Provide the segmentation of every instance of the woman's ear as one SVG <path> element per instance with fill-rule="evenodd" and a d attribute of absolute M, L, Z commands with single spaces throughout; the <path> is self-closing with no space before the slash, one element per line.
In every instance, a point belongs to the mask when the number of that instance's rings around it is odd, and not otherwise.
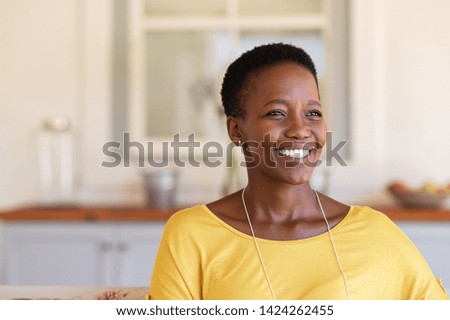
<path fill-rule="evenodd" d="M 237 146 L 242 139 L 242 137 L 240 131 L 238 119 L 237 118 L 232 116 L 228 116 L 227 119 L 227 128 L 229 137 Z"/>

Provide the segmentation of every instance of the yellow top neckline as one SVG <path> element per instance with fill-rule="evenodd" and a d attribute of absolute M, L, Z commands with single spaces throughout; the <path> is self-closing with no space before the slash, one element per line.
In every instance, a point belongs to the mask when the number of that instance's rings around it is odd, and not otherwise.
<path fill-rule="evenodd" d="M 324 237 L 328 237 L 328 230 L 322 233 L 315 236 L 301 239 L 285 240 L 276 240 L 261 238 L 256 235 L 257 242 L 264 242 L 270 244 L 283 244 L 290 245 L 302 243 L 319 240 Z M 210 216 L 216 221 L 232 232 L 246 239 L 253 240 L 252 236 L 238 230 L 227 223 L 221 219 L 208 208 L 206 204 L 202 204 L 198 206 L 200 207 Z M 354 212 L 357 207 L 351 205 L 349 210 L 343 219 L 330 230 L 334 233 L 337 231 L 350 219 Z"/>

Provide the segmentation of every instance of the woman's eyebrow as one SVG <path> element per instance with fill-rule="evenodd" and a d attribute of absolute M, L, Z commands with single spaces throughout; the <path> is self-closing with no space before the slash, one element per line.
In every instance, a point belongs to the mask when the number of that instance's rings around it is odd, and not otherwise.
<path fill-rule="evenodd" d="M 321 103 L 319 101 L 313 100 L 308 100 L 306 104 L 306 106 L 318 106 L 322 107 Z"/>
<path fill-rule="evenodd" d="M 264 106 L 270 105 L 273 104 L 279 104 L 287 106 L 291 103 L 287 100 L 283 99 L 273 99 L 264 104 Z M 319 101 L 315 100 L 307 100 L 306 102 L 306 106 L 310 107 L 311 106 L 317 106 L 322 107 L 321 103 Z"/>
<path fill-rule="evenodd" d="M 287 100 L 281 99 L 275 99 L 271 100 L 264 104 L 264 106 L 272 104 L 278 104 L 289 105 L 289 102 Z"/>

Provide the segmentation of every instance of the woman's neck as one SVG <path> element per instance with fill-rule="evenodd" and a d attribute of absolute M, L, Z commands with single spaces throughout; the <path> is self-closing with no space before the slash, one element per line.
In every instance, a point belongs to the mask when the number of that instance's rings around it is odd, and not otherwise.
<path fill-rule="evenodd" d="M 322 219 L 322 215 L 318 206 L 315 194 L 308 182 L 298 185 L 293 185 L 279 182 L 267 184 L 249 179 L 249 183 L 245 190 L 245 201 L 250 215 L 254 220 L 264 222 L 286 222 L 299 219 L 304 220 L 311 220 Z"/>

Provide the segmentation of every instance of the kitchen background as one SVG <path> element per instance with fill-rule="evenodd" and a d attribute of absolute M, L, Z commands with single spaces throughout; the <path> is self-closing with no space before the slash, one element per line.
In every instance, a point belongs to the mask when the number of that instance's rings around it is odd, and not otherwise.
<path fill-rule="evenodd" d="M 39 2 L 21 0 L 17 1 L 1 1 L 0 100 L 0 177 L 0 208 L 39 202 L 41 198 L 37 138 L 45 119 L 61 115 L 70 119 L 73 133 L 75 159 L 74 164 L 75 177 L 73 199 L 83 203 L 137 204 L 144 202 L 141 174 L 136 168 L 106 168 L 101 166 L 102 161 L 111 161 L 101 150 L 106 141 L 123 141 L 122 131 L 130 132 L 132 140 L 153 141 L 145 135 L 145 117 L 141 117 L 139 101 L 147 89 L 139 77 L 148 70 L 149 77 L 153 74 L 149 67 L 162 65 L 159 60 L 153 64 L 137 61 L 152 41 L 158 41 L 163 51 L 171 46 L 162 44 L 161 33 L 178 39 L 184 22 L 191 30 L 202 30 L 201 22 L 197 28 L 177 16 L 178 25 L 160 18 L 160 25 L 149 25 L 149 42 L 135 40 L 143 35 L 131 28 L 134 19 L 144 19 L 130 12 L 134 1 L 55 1 L 47 0 Z M 347 24 L 347 30 L 330 33 L 329 21 L 305 22 L 304 41 L 312 51 L 323 72 L 325 68 L 340 81 L 328 81 L 323 91 L 331 92 L 335 86 L 341 91 L 328 98 L 327 104 L 333 117 L 330 126 L 332 130 L 337 128 L 340 140 L 348 136 L 346 167 L 337 165 L 328 168 L 328 194 L 351 203 L 389 201 L 383 190 L 387 182 L 399 178 L 415 185 L 427 182 L 446 183 L 450 180 L 449 161 L 450 157 L 448 120 L 450 95 L 447 85 L 450 81 L 450 23 L 446 17 L 450 10 L 450 4 L 444 0 L 420 0 L 368 1 L 349 1 L 345 16 L 335 8 Z M 229 36 L 220 31 L 214 39 L 214 28 L 210 27 L 209 48 L 203 44 L 202 54 L 217 52 L 214 57 L 200 57 L 205 73 L 196 77 L 203 81 L 211 79 L 219 85 L 226 62 L 239 53 L 239 49 L 253 44 L 251 40 L 258 38 L 258 30 L 239 43 L 224 44 Z M 180 203 L 208 201 L 218 196 L 225 178 L 220 174 L 211 175 L 207 169 L 180 187 Z M 155 98 L 155 105 L 165 107 L 151 113 L 159 124 L 166 116 L 164 112 L 179 105 L 174 96 L 178 89 L 173 88 L 167 93 L 173 104 L 162 103 Z M 321 19 L 321 11 L 314 12 L 314 4 L 328 1 L 298 1 L 312 8 L 311 17 Z M 295 34 L 286 22 L 286 32 L 280 38 L 290 40 Z M 217 108 L 218 95 L 205 104 L 212 109 Z M 157 58 L 165 57 L 167 51 L 149 52 Z M 342 38 L 348 45 L 345 50 L 336 50 Z M 217 9 L 206 7 L 205 14 L 215 13 Z M 175 7 L 168 1 L 150 1 L 146 3 L 167 3 Z M 164 8 L 159 8 L 160 14 L 164 18 Z M 203 1 L 194 1 L 200 8 Z M 169 123 L 159 127 L 172 128 Z M 270 16 L 265 11 L 258 16 Z M 325 31 L 320 41 L 321 27 Z M 319 52 L 326 47 L 331 52 Z M 167 76 L 159 82 L 170 81 Z M 198 36 L 194 41 L 206 40 Z M 288 6 L 296 1 L 285 1 Z M 185 92 L 183 100 L 190 99 Z M 231 52 L 224 52 L 224 45 Z"/>
<path fill-rule="evenodd" d="M 0 1 L 0 210 L 64 201 L 65 205 L 143 206 L 147 203 L 143 175 L 151 168 L 138 168 L 137 148 L 133 148 L 131 166 L 104 167 L 101 162 L 111 161 L 102 148 L 109 141 L 124 142 L 124 132 L 129 133 L 131 140 L 143 143 L 169 141 L 177 131 L 186 134 L 194 130 L 202 141 L 218 141 L 226 145 L 224 118 L 220 113 L 219 89 L 222 75 L 228 63 L 242 52 L 261 42 L 286 41 L 298 44 L 310 52 L 318 65 L 322 91 L 334 144 L 342 140 L 349 140 L 342 153 L 348 166 L 337 165 L 318 168 L 315 183 L 333 197 L 350 204 L 389 205 L 395 203 L 385 189 L 392 180 L 401 180 L 418 187 L 427 182 L 442 185 L 450 183 L 450 128 L 448 124 L 450 100 L 450 2 L 446 0 L 322 0 L 284 1 L 220 0 L 210 1 L 40 0 Z M 210 201 L 245 182 L 244 171 L 202 167 L 180 169 L 176 197 L 178 206 Z M 49 198 L 49 171 L 45 154 L 52 152 L 45 139 L 56 130 L 67 147 L 62 164 L 65 185 L 59 188 L 61 198 Z"/>

